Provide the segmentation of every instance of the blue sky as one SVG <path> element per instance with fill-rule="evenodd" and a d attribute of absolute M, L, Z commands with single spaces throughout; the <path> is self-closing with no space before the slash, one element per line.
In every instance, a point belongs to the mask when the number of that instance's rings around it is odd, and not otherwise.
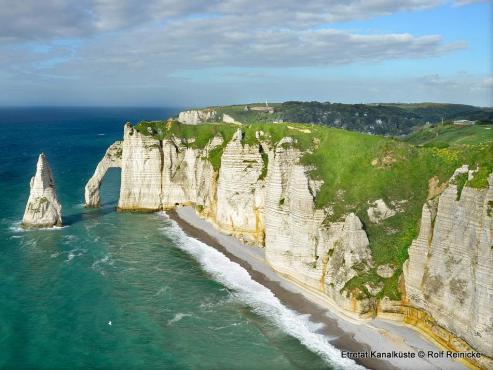
<path fill-rule="evenodd" d="M 0 105 L 197 106 L 263 101 L 312 100 L 342 102 L 412 102 L 431 101 L 493 106 L 493 6 L 491 1 L 459 0 L 289 0 L 265 2 L 241 0 L 222 1 L 118 0 L 83 0 L 76 2 L 57 0 L 12 2 L 0 0 L 0 82 L 3 92 L 0 96 Z"/>

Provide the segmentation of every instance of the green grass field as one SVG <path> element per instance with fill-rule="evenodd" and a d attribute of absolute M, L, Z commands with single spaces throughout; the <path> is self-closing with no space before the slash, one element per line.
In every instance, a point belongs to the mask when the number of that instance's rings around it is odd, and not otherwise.
<path fill-rule="evenodd" d="M 460 126 L 449 124 L 444 126 L 432 127 L 425 127 L 408 136 L 405 141 L 413 144 L 420 145 L 443 147 L 466 144 L 468 145 L 485 143 L 489 142 L 493 142 L 493 124 L 489 124 L 469 126 Z"/>
<path fill-rule="evenodd" d="M 366 281 L 382 281 L 385 287 L 379 296 L 386 295 L 394 299 L 399 299 L 398 280 L 403 263 L 408 257 L 407 251 L 412 241 L 418 234 L 422 207 L 427 197 L 429 180 L 436 175 L 442 183 L 448 180 L 456 168 L 466 164 L 479 170 L 474 179 L 464 185 L 475 187 L 487 187 L 487 177 L 493 170 L 493 148 L 492 131 L 489 125 L 460 128 L 447 126 L 439 129 L 437 136 L 431 128 L 432 138 L 427 130 L 416 134 L 405 142 L 394 139 L 369 135 L 316 125 L 286 123 L 280 124 L 255 123 L 241 126 L 244 133 L 244 144 L 258 145 L 255 133 L 260 130 L 264 132 L 264 139 L 274 144 L 284 137 L 289 136 L 295 139 L 294 146 L 305 152 L 301 159 L 301 163 L 315 167 L 309 175 L 324 182 L 315 200 L 316 207 L 332 209 L 332 213 L 325 222 L 339 221 L 349 212 L 355 212 L 362 221 L 368 236 L 375 265 L 390 263 L 397 267 L 397 271 L 391 279 L 384 279 L 375 274 L 375 270 L 355 278 L 347 284 L 346 289 L 358 288 L 361 296 L 369 296 L 368 290 L 361 285 Z M 191 126 L 170 122 L 141 122 L 135 128 L 148 136 L 147 127 L 152 127 L 155 138 L 164 139 L 173 135 L 187 139 L 195 138 L 189 145 L 196 148 L 205 146 L 214 135 L 221 135 L 227 143 L 239 126 L 221 123 Z M 400 201 L 401 212 L 377 224 L 369 222 L 367 211 L 369 203 L 381 198 L 389 205 Z M 225 144 L 211 152 L 210 159 L 217 171 L 220 166 L 220 160 Z M 448 145 L 428 145 L 436 139 Z"/>

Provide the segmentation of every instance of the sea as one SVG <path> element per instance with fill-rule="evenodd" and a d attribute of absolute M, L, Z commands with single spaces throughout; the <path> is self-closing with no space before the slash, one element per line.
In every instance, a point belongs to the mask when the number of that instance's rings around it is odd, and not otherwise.
<path fill-rule="evenodd" d="M 84 187 L 109 144 L 122 138 L 124 122 L 164 119 L 176 115 L 179 110 L 171 108 L 36 108 L 0 108 L 0 369 L 328 369 L 345 368 L 338 351 L 320 331 L 320 325 L 310 321 L 309 317 L 287 308 L 270 290 L 251 279 L 247 271 L 213 248 L 187 235 L 164 212 L 145 214 L 116 212 L 121 170 L 112 168 L 106 175 L 101 190 L 102 208 L 84 209 Z M 20 224 L 29 193 L 29 180 L 34 175 L 37 158 L 41 151 L 45 153 L 53 171 L 58 197 L 62 205 L 64 227 L 60 228 L 24 231 Z"/>

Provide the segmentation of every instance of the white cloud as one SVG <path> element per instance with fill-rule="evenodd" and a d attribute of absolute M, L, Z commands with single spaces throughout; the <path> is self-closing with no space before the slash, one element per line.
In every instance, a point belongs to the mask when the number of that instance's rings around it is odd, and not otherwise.
<path fill-rule="evenodd" d="M 462 6 L 469 5 L 475 3 L 488 2 L 492 0 L 455 0 L 454 5 L 455 6 Z"/>
<path fill-rule="evenodd" d="M 481 87 L 489 89 L 493 89 L 493 76 L 490 76 L 484 79 L 483 80 L 481 84 Z"/>
<path fill-rule="evenodd" d="M 108 99 L 112 96 L 128 99 L 142 91 L 144 97 L 166 94 L 175 98 L 188 99 L 191 95 L 205 99 L 231 97 L 223 91 L 237 90 L 236 96 L 240 97 L 239 89 L 246 89 L 253 95 L 263 91 L 280 94 L 280 90 L 288 92 L 287 84 L 299 85 L 302 81 L 290 79 L 277 83 L 276 78 L 257 71 L 243 71 L 275 68 L 322 67 L 356 63 L 372 63 L 400 59 L 418 59 L 439 56 L 467 46 L 462 42 L 445 42 L 440 35 L 414 35 L 407 33 L 367 34 L 335 29 L 335 22 L 359 20 L 405 11 L 416 11 L 440 5 L 444 0 L 293 0 L 271 1 L 232 0 L 228 1 L 124 0 L 82 0 L 70 2 L 64 0 L 18 1 L 0 0 L 0 83 L 11 87 L 11 99 L 20 99 L 23 91 L 41 99 L 84 95 L 84 99 Z M 235 78 L 249 84 L 236 86 L 207 79 L 208 70 L 215 68 L 235 67 L 244 69 Z M 300 90 L 324 92 L 321 78 L 306 84 L 309 88 L 296 87 Z M 198 71 L 206 77 L 198 82 L 176 77 L 186 75 L 183 71 Z M 439 76 L 425 81 L 413 82 L 414 86 L 438 86 L 443 78 Z M 375 95 L 375 85 L 368 82 L 365 94 Z M 328 81 L 342 91 L 350 91 L 340 82 Z M 383 91 L 388 84 L 383 83 L 378 90 Z"/>
<path fill-rule="evenodd" d="M 366 61 L 376 62 L 396 58 L 420 58 L 433 56 L 464 47 L 463 43 L 444 44 L 439 35 L 414 36 L 410 34 L 359 34 L 327 28 L 326 22 L 366 18 L 406 10 L 416 10 L 438 5 L 443 0 L 309 0 L 302 2 L 295 0 L 257 2 L 248 0 L 213 1 L 135 0 L 84 0 L 74 3 L 58 0 L 35 1 L 31 0 L 6 4 L 7 0 L 0 0 L 4 10 L 0 14 L 0 38 L 5 41 L 2 52 L 16 58 L 19 66 L 39 63 L 46 67 L 67 63 L 71 67 L 77 65 L 82 69 L 107 69 L 119 68 L 133 70 L 152 68 L 156 65 L 162 69 L 189 68 L 201 68 L 213 66 L 281 67 L 328 65 Z M 59 44 L 55 40 L 75 38 L 79 40 L 80 50 L 77 45 L 65 50 L 68 56 L 63 59 L 51 52 L 41 56 L 35 50 L 28 56 L 29 43 L 44 40 L 45 48 L 52 49 Z"/>
<path fill-rule="evenodd" d="M 20 1 L 0 0 L 0 39 L 32 39 L 36 40 L 57 37 L 77 37 L 128 28 L 141 26 L 149 22 L 164 22 L 178 18 L 186 19 L 193 18 L 217 18 L 246 27 L 281 28 L 306 28 L 323 23 L 362 19 L 391 14 L 398 11 L 413 11 L 440 5 L 444 0 L 308 0 L 301 2 L 297 0 L 265 1 L 238 0 L 222 1 L 211 1 L 189 0 L 185 1 L 167 0 L 82 0 L 75 2 L 60 0 L 28 0 Z"/>

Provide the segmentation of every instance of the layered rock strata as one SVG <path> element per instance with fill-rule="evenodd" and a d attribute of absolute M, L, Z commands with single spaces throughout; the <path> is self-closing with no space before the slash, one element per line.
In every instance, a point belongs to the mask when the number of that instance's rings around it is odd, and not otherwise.
<path fill-rule="evenodd" d="M 217 112 L 212 109 L 205 109 L 201 110 L 191 110 L 180 112 L 178 118 L 178 122 L 185 124 L 196 125 L 204 122 L 216 120 L 217 116 Z"/>
<path fill-rule="evenodd" d="M 426 322 L 436 319 L 435 333 L 440 330 L 463 342 L 492 356 L 491 340 L 492 322 L 491 312 L 492 296 L 492 225 L 493 205 L 492 176 L 489 189 L 473 189 L 465 186 L 458 201 L 456 185 L 449 185 L 440 196 L 430 200 L 424 205 L 420 234 L 410 247 L 409 260 L 405 263 L 402 284 L 406 294 L 404 301 L 394 301 L 385 296 L 379 299 L 373 297 L 383 290 L 383 284 L 365 284 L 367 291 L 372 293 L 370 298 L 357 289 L 348 289 L 348 283 L 356 276 L 372 271 L 387 279 L 395 273 L 395 265 L 374 266 L 368 240 L 362 221 L 352 212 L 336 222 L 327 222 L 328 211 L 316 208 L 314 199 L 322 183 L 311 179 L 309 175 L 310 168 L 300 163 L 302 153 L 296 147 L 294 140 L 288 137 L 275 144 L 262 140 L 263 132 L 257 134 L 258 143 L 250 145 L 245 143 L 240 128 L 226 144 L 220 136 L 212 137 L 204 148 L 193 148 L 190 140 L 173 137 L 162 141 L 142 134 L 129 125 L 125 125 L 121 159 L 122 176 L 119 206 L 120 210 L 162 210 L 185 204 L 193 205 L 201 215 L 222 231 L 250 243 L 265 247 L 267 260 L 275 270 L 311 290 L 343 313 L 357 318 L 370 317 L 377 314 L 395 319 L 406 319 L 409 324 L 419 326 L 414 318 L 420 316 Z M 224 147 L 219 170 L 215 170 L 209 158 L 210 153 L 219 146 Z M 381 212 L 382 206 L 374 216 L 392 217 L 393 212 Z"/>
<path fill-rule="evenodd" d="M 299 163 L 302 153 L 294 147 L 292 138 L 285 138 L 274 146 L 266 141 L 250 145 L 243 143 L 243 132 L 239 129 L 225 146 L 222 137 L 216 136 L 202 149 L 191 148 L 185 140 L 177 137 L 161 140 L 140 133 L 128 123 L 124 128 L 124 139 L 122 143 L 117 142 L 110 147 L 86 187 L 86 204 L 99 205 L 99 188 L 104 171 L 111 166 L 121 166 L 121 185 L 118 206 L 120 210 L 153 211 L 172 208 L 182 204 L 195 205 L 199 212 L 219 229 L 246 242 L 265 247 L 268 262 L 278 271 L 288 275 L 314 290 L 349 314 L 357 316 L 368 315 L 372 307 L 367 300 L 356 300 L 352 292 L 342 291 L 347 282 L 356 275 L 371 268 L 372 260 L 367 237 L 362 224 L 356 215 L 349 214 L 340 222 L 324 224 L 325 211 L 315 209 L 314 198 L 322 183 L 309 179 L 307 168 Z M 215 171 L 208 158 L 210 151 L 220 145 L 224 145 L 219 172 Z"/>
<path fill-rule="evenodd" d="M 53 175 L 50 166 L 45 156 L 42 152 L 38 158 L 35 176 L 31 178 L 30 185 L 30 194 L 22 221 L 22 225 L 27 228 L 36 227 L 45 227 L 62 226 L 62 221 L 61 206 L 57 197 Z"/>
<path fill-rule="evenodd" d="M 427 201 L 423 206 L 420 233 L 409 249 L 409 258 L 404 265 L 404 274 L 407 300 L 407 304 L 423 311 L 433 318 L 427 327 L 439 337 L 443 337 L 437 328 L 444 328 L 487 356 L 493 357 L 493 191 L 493 173 L 489 178 L 489 187 L 485 189 L 474 189 L 465 185 L 461 192 L 452 180 L 439 196 Z M 416 315 L 415 311 L 409 310 L 410 320 Z M 462 167 L 458 172 L 465 172 Z M 456 343 L 456 347 L 464 346 Z"/>

